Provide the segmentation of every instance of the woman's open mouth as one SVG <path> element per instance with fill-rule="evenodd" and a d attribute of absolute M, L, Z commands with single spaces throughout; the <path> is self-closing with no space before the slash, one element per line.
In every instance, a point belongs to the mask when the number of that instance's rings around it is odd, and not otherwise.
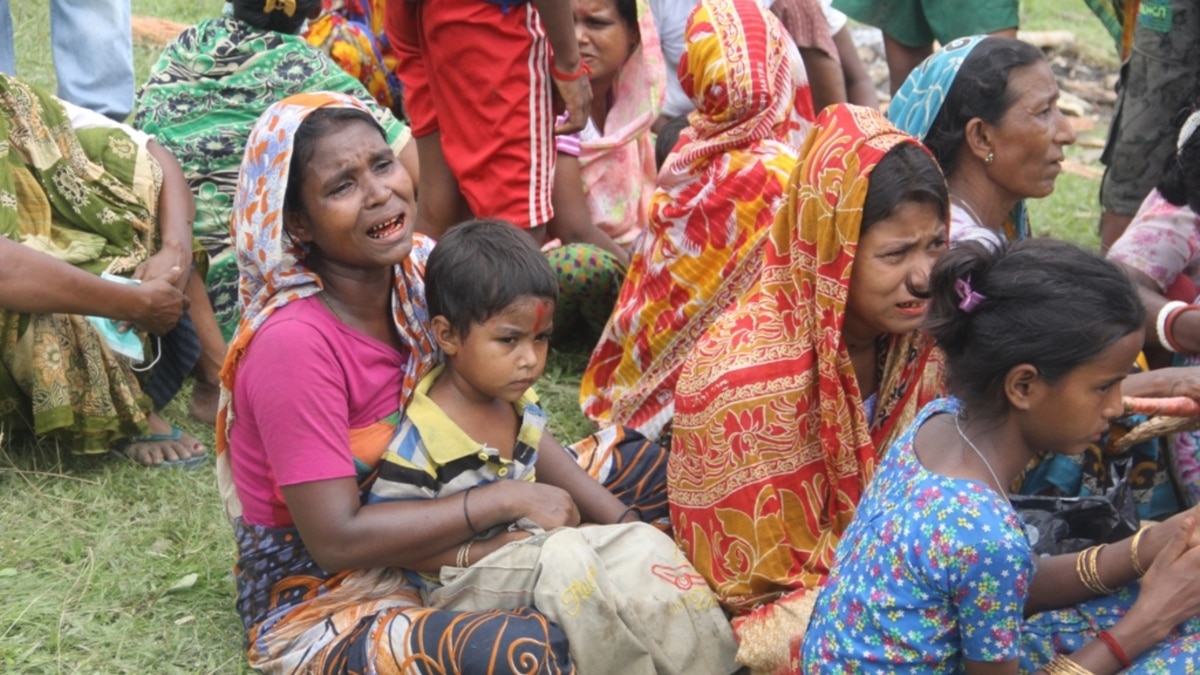
<path fill-rule="evenodd" d="M 398 232 L 403 230 L 406 222 L 406 215 L 403 212 L 394 218 L 369 228 L 367 232 L 368 237 L 375 240 L 384 239 Z"/>
<path fill-rule="evenodd" d="M 927 307 L 927 301 L 923 300 L 914 300 L 895 304 L 900 313 L 911 316 L 923 315 Z"/>

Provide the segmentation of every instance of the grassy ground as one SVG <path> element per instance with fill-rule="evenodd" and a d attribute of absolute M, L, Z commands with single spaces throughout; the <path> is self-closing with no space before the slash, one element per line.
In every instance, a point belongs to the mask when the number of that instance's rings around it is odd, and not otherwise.
<path fill-rule="evenodd" d="M 211 465 L 198 471 L 145 470 L 111 457 L 83 458 L 64 456 L 49 444 L 36 445 L 10 437 L 0 440 L 0 672 L 29 673 L 214 673 L 245 672 L 231 570 L 235 550 L 217 498 Z M 1054 196 L 1031 205 L 1037 232 L 1095 246 L 1097 180 L 1063 175 Z M 576 404 L 578 380 L 587 355 L 576 351 L 553 353 L 539 389 L 551 415 L 551 428 L 558 438 L 575 439 L 589 432 Z M 23 79 L 53 89 L 46 2 L 13 2 L 18 68 Z M 1023 3 L 1022 22 L 1027 29 L 1076 29 L 1082 52 L 1103 56 L 1111 53 L 1111 42 L 1080 1 L 1030 0 Z M 220 3 L 182 0 L 133 0 L 134 13 L 191 23 L 216 13 Z M 187 422 L 184 393 L 166 414 L 211 445 L 212 431 Z M 138 79 L 142 81 L 157 53 L 139 45 L 136 56 Z M 1092 161 L 1095 150 L 1075 149 L 1070 156 L 1081 161 Z"/>

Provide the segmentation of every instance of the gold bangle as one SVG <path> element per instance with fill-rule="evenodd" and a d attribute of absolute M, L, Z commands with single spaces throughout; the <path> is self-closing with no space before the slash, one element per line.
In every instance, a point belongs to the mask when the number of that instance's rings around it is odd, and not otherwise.
<path fill-rule="evenodd" d="M 1098 568 L 1098 559 L 1102 550 L 1108 544 L 1101 544 L 1095 547 L 1095 553 L 1090 557 L 1089 564 L 1089 571 L 1096 590 L 1103 595 L 1111 595 L 1116 591 L 1108 587 L 1103 582 L 1100 576 Z"/>
<path fill-rule="evenodd" d="M 1060 654 L 1041 668 L 1049 675 L 1095 675 L 1091 671 L 1083 667 L 1063 654 Z"/>
<path fill-rule="evenodd" d="M 460 568 L 465 568 L 470 566 L 470 549 L 473 543 L 473 540 L 469 540 L 459 548 L 456 558 L 456 566 Z"/>
<path fill-rule="evenodd" d="M 1141 565 L 1138 552 L 1138 546 L 1140 539 L 1146 530 L 1152 526 L 1146 526 L 1138 530 L 1132 537 L 1130 551 L 1132 565 L 1135 572 L 1139 578 L 1146 574 L 1145 568 Z"/>

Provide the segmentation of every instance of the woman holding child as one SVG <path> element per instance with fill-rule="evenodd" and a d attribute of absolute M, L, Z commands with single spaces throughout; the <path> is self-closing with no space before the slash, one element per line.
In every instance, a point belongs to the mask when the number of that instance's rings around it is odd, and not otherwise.
<path fill-rule="evenodd" d="M 1007 500 L 1007 488 L 1033 459 L 1049 453 L 1080 454 L 1123 413 L 1121 384 L 1141 346 L 1145 312 L 1125 275 L 1115 266 L 1070 244 L 1037 238 L 996 249 L 973 241 L 947 253 L 933 270 L 928 327 L 948 362 L 948 386 L 954 396 L 928 404 L 891 446 L 837 548 L 836 561 L 803 642 L 805 673 L 844 673 L 866 668 L 902 672 L 1091 674 L 1191 672 L 1200 657 L 1200 507 L 1180 514 L 1122 541 L 1064 555 L 1036 558 L 1017 514 Z"/>
<path fill-rule="evenodd" d="M 875 110 L 840 104 L 822 111 L 799 154 L 803 158 L 789 180 L 786 207 L 779 213 L 764 245 L 761 265 L 740 270 L 728 280 L 737 298 L 699 338 L 683 365 L 675 394 L 674 441 L 668 464 L 668 494 L 676 539 L 734 617 L 739 662 L 762 672 L 794 672 L 796 655 L 821 585 L 833 561 L 833 551 L 873 473 L 881 452 L 941 389 L 942 368 L 931 341 L 918 331 L 927 305 L 929 268 L 946 247 L 947 188 L 934 161 L 915 139 L 897 131 Z"/>
<path fill-rule="evenodd" d="M 412 184 L 377 124 L 358 100 L 335 94 L 296 95 L 270 107 L 251 134 L 241 173 L 233 223 L 241 270 L 242 318 L 223 375 L 223 407 L 218 423 L 218 476 L 238 540 L 238 607 L 246 628 L 250 665 L 268 672 L 569 672 L 607 672 L 595 664 L 612 662 L 616 672 L 731 672 L 732 642 L 727 622 L 664 535 L 636 521 L 639 514 L 591 480 L 548 434 L 540 433 L 539 411 L 529 386 L 541 372 L 553 308 L 554 274 L 532 242 L 514 229 L 502 249 L 480 257 L 469 248 L 501 237 L 490 223 L 462 227 L 438 247 L 441 264 L 430 258 L 431 241 L 412 234 L 415 212 Z M 479 274 L 481 264 L 513 264 L 514 254 L 526 268 L 523 274 Z M 563 560 L 593 561 L 588 574 L 576 579 Z M 426 259 L 436 277 L 437 299 L 426 302 Z M 647 565 L 628 564 L 617 586 L 609 578 L 622 556 Z M 530 282 L 513 290 L 485 283 L 523 276 Z M 476 451 L 451 456 L 449 438 Z M 620 524 L 575 530 L 579 521 Z M 482 280 L 472 299 L 460 288 Z M 629 602 L 637 594 L 655 600 L 644 605 Z M 574 605 L 557 609 L 553 597 Z"/>
<path fill-rule="evenodd" d="M 811 102 L 801 63 L 787 47 L 788 38 L 777 18 L 750 0 L 709 0 L 700 3 L 689 18 L 681 83 L 698 108 L 659 175 L 659 186 L 651 202 L 649 227 L 633 254 L 631 268 L 583 378 L 580 401 L 585 415 L 602 425 L 625 424 L 653 439 L 665 440 L 673 408 L 672 394 L 679 369 L 694 340 L 734 296 L 728 280 L 756 262 L 759 247 L 776 211 L 782 206 L 785 182 L 796 160 L 796 150 L 812 118 Z"/>

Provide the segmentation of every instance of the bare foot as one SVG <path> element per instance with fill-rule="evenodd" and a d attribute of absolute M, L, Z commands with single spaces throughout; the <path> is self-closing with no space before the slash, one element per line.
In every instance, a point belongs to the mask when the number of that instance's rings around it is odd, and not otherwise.
<path fill-rule="evenodd" d="M 176 428 L 155 413 L 148 417 L 150 434 L 154 437 L 130 443 L 125 452 L 127 456 L 145 466 L 151 467 L 158 466 L 166 462 L 180 462 L 195 458 L 202 458 L 208 450 L 196 439 L 180 429 L 176 437 Z"/>
<path fill-rule="evenodd" d="M 219 385 L 205 382 L 195 377 L 193 381 L 193 392 L 189 407 L 190 416 L 195 420 L 204 424 L 214 425 L 216 420 L 219 398 Z"/>

